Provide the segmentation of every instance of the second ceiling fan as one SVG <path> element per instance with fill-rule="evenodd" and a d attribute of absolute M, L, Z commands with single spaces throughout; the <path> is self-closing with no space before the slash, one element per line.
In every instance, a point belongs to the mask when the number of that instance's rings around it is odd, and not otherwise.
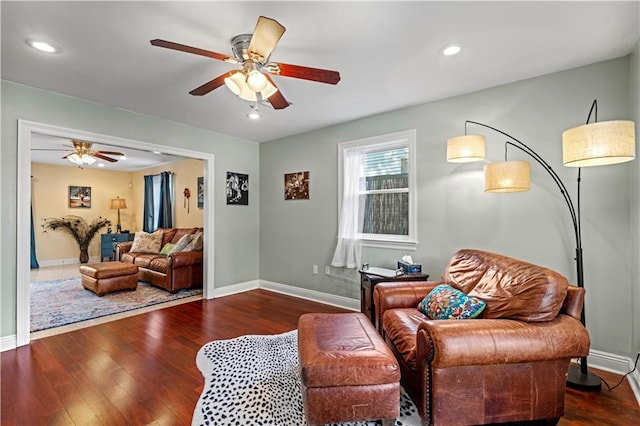
<path fill-rule="evenodd" d="M 234 93 L 244 100 L 255 102 L 265 100 L 269 102 L 274 109 L 284 109 L 290 105 L 276 86 L 270 74 L 302 79 L 335 85 L 340 81 L 340 72 L 316 68 L 273 62 L 269 62 L 271 53 L 285 31 L 285 27 L 273 19 L 261 16 L 258 20 L 253 34 L 243 34 L 236 36 L 231 40 L 233 56 L 226 55 L 211 51 L 159 39 L 150 40 L 152 45 L 199 55 L 235 64 L 242 64 L 242 70 L 235 70 L 227 72 L 191 91 L 189 93 L 196 96 L 201 96 L 211 92 L 224 84 Z"/>

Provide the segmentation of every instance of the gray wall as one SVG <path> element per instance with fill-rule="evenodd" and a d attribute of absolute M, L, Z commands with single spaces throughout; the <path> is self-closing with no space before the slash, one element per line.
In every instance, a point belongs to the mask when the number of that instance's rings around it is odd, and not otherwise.
<path fill-rule="evenodd" d="M 2 98 L 1 187 L 0 198 L 2 202 L 0 213 L 0 222 L 2 226 L 1 266 L 0 273 L 1 337 L 16 334 L 16 232 L 17 120 L 21 119 L 168 146 L 173 146 L 200 152 L 215 154 L 215 281 L 216 287 L 256 280 L 258 276 L 258 247 L 256 243 L 259 237 L 259 147 L 256 143 L 192 127 L 74 98 L 2 81 Z M 226 205 L 225 184 L 227 170 L 250 174 L 250 203 L 248 207 Z"/>
<path fill-rule="evenodd" d="M 446 139 L 464 133 L 465 119 L 483 122 L 511 134 L 538 152 L 561 176 L 575 201 L 577 169 L 562 167 L 561 132 L 584 123 L 593 99 L 598 99 L 598 121 L 630 118 L 629 74 L 630 57 L 622 58 L 375 116 L 292 137 L 260 144 L 261 199 L 260 230 L 260 279 L 355 298 L 359 297 L 359 285 L 321 274 L 332 257 L 337 234 L 337 143 L 414 128 L 417 132 L 419 246 L 412 256 L 432 278 L 438 278 L 451 255 L 459 248 L 478 248 L 506 254 L 555 269 L 575 283 L 574 236 L 568 209 L 549 175 L 535 163 L 531 165 L 532 186 L 529 192 L 512 194 L 487 194 L 483 192 L 482 163 L 452 164 L 445 161 Z M 582 225 L 587 295 L 586 313 L 593 349 L 629 356 L 632 352 L 632 291 L 637 292 L 637 280 L 632 280 L 633 248 L 638 238 L 630 233 L 631 219 L 630 191 L 638 191 L 637 180 L 630 181 L 631 163 L 582 170 Z M 283 201 L 283 173 L 310 170 L 310 201 Z M 376 266 L 391 267 L 406 251 L 366 249 L 362 260 Z M 472 125 L 469 130 L 487 135 L 487 160 L 497 161 L 503 158 L 504 137 Z M 510 151 L 510 159 L 528 159 L 518 152 Z M 321 273 L 312 276 L 313 264 L 319 265 Z"/>
<path fill-rule="evenodd" d="M 630 178 L 633 183 L 631 187 L 631 194 L 632 205 L 631 216 L 632 220 L 631 233 L 635 237 L 632 251 L 632 262 L 633 268 L 632 283 L 630 295 L 633 302 L 633 309 L 631 313 L 632 323 L 632 355 L 640 352 L 640 237 L 640 184 L 640 161 L 636 160 L 632 165 L 631 177 Z M 640 39 L 630 57 L 630 102 L 631 118 L 635 121 L 636 127 L 636 142 L 640 136 Z M 636 149 L 638 154 L 638 145 Z"/>

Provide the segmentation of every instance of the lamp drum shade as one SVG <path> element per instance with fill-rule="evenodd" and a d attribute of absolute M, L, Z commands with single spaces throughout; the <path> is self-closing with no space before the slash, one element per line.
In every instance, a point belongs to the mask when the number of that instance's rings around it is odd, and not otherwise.
<path fill-rule="evenodd" d="M 497 193 L 518 192 L 526 191 L 530 189 L 530 164 L 526 161 L 506 161 L 504 162 L 491 163 L 484 166 L 485 184 L 485 192 Z"/>
<path fill-rule="evenodd" d="M 117 198 L 118 199 L 111 199 L 110 209 L 126 209 L 127 207 L 125 199 L 121 199 Z"/>
<path fill-rule="evenodd" d="M 633 160 L 635 156 L 635 122 L 619 120 L 592 123 L 572 128 L 563 132 L 562 136 L 563 158 L 563 164 L 568 167 L 583 167 L 614 164 Z"/>
<path fill-rule="evenodd" d="M 447 141 L 447 162 L 461 163 L 479 161 L 483 160 L 485 157 L 485 137 L 481 135 L 466 135 L 462 136 L 454 137 Z"/>

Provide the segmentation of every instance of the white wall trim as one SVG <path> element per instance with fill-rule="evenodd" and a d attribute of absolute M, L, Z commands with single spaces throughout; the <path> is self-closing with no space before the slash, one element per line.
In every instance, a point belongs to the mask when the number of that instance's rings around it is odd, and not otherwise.
<path fill-rule="evenodd" d="M 30 338 L 30 302 L 29 297 L 30 275 L 30 239 L 22 237 L 30 235 L 30 215 L 21 213 L 30 212 L 31 192 L 31 137 L 33 133 L 76 139 L 89 140 L 117 147 L 122 147 L 152 151 L 157 150 L 168 154 L 204 160 L 204 186 L 205 200 L 203 213 L 205 245 L 203 252 L 204 263 L 203 280 L 204 284 L 203 297 L 208 300 L 214 297 L 215 285 L 215 246 L 215 216 L 215 181 L 215 155 L 171 146 L 161 145 L 62 127 L 18 119 L 17 209 L 16 292 L 16 346 L 28 345 Z"/>
<path fill-rule="evenodd" d="M 214 289 L 214 298 L 224 297 L 227 296 L 244 292 L 257 289 L 259 288 L 259 284 L 258 280 L 254 280 L 246 282 L 235 284 Z"/>
<path fill-rule="evenodd" d="M 596 350 L 590 350 L 587 361 L 589 366 L 595 368 L 621 375 L 623 375 L 634 369 L 634 360 L 623 356 L 617 355 Z M 632 389 L 639 406 L 640 404 L 640 372 L 637 370 L 627 376 L 627 379 Z M 615 385 L 615 383 L 607 383 L 611 386 Z M 603 388 L 605 387 L 603 383 Z"/>
<path fill-rule="evenodd" d="M 7 336 L 0 338 L 0 352 L 3 352 L 9 350 L 14 349 L 17 347 L 16 342 L 16 336 L 15 334 L 13 335 Z"/>
<path fill-rule="evenodd" d="M 295 297 L 338 307 L 354 311 L 360 311 L 360 300 L 330 294 L 302 288 L 263 280 L 259 280 L 259 288 Z"/>
<path fill-rule="evenodd" d="M 38 263 L 41 268 L 46 267 L 77 264 L 79 266 L 81 265 L 78 258 L 65 258 L 63 259 L 48 260 L 40 261 L 39 259 Z M 90 257 L 89 262 L 100 262 L 101 260 L 99 256 Z"/>

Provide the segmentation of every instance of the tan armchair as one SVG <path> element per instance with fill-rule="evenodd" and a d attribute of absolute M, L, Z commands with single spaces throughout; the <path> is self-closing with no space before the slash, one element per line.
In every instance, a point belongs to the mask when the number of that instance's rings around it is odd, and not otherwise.
<path fill-rule="evenodd" d="M 584 289 L 568 285 L 566 278 L 551 270 L 501 255 L 475 250 L 460 250 L 450 260 L 441 281 L 380 283 L 375 288 L 376 326 L 394 353 L 400 365 L 403 385 L 416 404 L 423 422 L 430 425 L 467 425 L 542 420 L 554 425 L 564 413 L 564 397 L 567 371 L 571 359 L 587 355 L 590 343 L 588 333 L 579 320 L 584 300 Z M 436 286 L 443 283 L 484 300 L 487 307 L 478 319 L 431 320 L 417 309 L 418 303 Z"/>

